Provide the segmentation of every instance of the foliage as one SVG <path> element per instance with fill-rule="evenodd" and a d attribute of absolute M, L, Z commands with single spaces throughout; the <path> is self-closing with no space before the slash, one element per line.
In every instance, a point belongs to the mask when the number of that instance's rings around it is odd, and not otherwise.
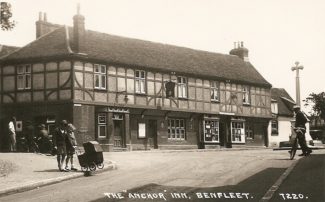
<path fill-rule="evenodd" d="M 5 31 L 8 31 L 14 28 L 17 23 L 16 21 L 11 21 L 10 18 L 12 17 L 11 6 L 9 3 L 5 2 L 1 2 L 0 6 L 0 21 L 1 29 Z"/>
<path fill-rule="evenodd" d="M 325 121 L 325 92 L 322 92 L 318 94 L 314 93 L 312 93 L 304 100 L 303 101 L 305 102 L 305 106 L 311 106 L 311 110 L 312 110 L 310 113 L 312 117 L 319 117 Z"/>

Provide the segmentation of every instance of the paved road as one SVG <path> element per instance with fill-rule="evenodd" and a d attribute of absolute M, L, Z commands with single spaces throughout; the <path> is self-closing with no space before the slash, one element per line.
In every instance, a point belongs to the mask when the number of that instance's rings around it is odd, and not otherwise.
<path fill-rule="evenodd" d="M 325 202 L 325 154 L 318 153 L 304 158 L 300 160 L 291 173 L 287 178 L 281 185 L 278 190 L 274 195 L 271 201 L 273 202 L 286 201 L 298 201 L 321 202 Z"/>
<path fill-rule="evenodd" d="M 150 197 L 161 197 L 161 201 L 198 201 L 216 201 L 216 199 L 208 199 L 208 197 L 215 197 L 213 194 L 221 193 L 219 201 L 227 197 L 232 197 L 231 192 L 239 193 L 235 197 L 240 201 L 257 201 L 276 180 L 293 161 L 288 160 L 288 156 L 287 151 L 274 151 L 265 149 L 261 150 L 225 151 L 189 152 L 136 152 L 106 153 L 105 159 L 116 161 L 118 169 L 89 177 L 80 178 L 44 187 L 39 189 L 0 198 L 0 201 L 152 201 Z M 114 195 L 114 199 L 109 199 L 105 194 L 111 197 L 110 193 L 120 193 L 128 197 L 139 197 L 136 195 L 127 195 L 134 193 L 155 193 L 159 195 L 141 195 L 142 199 L 138 200 L 127 198 L 121 199 L 117 199 L 118 195 Z M 178 196 L 179 193 L 182 199 L 171 199 Z M 237 201 L 233 199 L 227 199 L 227 201 Z M 170 195 L 175 192 L 177 195 Z M 211 195 L 204 195 L 205 192 Z M 142 197 L 149 197 L 145 199 Z M 246 196 L 249 200 L 245 199 Z M 156 199 L 154 201 L 160 201 Z"/>

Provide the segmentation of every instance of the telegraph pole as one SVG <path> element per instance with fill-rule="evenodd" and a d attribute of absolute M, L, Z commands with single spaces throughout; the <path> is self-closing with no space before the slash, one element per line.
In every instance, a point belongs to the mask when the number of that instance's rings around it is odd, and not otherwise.
<path fill-rule="evenodd" d="M 300 101 L 300 85 L 299 74 L 299 70 L 303 70 L 304 67 L 303 66 L 299 66 L 299 62 L 298 61 L 294 63 L 296 64 L 294 65 L 297 65 L 291 68 L 292 71 L 296 71 L 296 104 L 300 106 L 301 108 Z"/>

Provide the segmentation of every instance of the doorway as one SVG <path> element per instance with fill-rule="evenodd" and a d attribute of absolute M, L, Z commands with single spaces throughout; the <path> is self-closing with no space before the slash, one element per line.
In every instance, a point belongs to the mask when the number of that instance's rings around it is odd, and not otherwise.
<path fill-rule="evenodd" d="M 149 120 L 148 123 L 148 137 L 149 145 L 151 148 L 158 149 L 157 131 L 157 120 Z"/>
<path fill-rule="evenodd" d="M 124 138 L 122 137 L 124 137 L 123 133 L 124 134 L 123 121 L 119 120 L 114 120 L 114 147 L 119 148 L 123 148 L 124 146 Z"/>

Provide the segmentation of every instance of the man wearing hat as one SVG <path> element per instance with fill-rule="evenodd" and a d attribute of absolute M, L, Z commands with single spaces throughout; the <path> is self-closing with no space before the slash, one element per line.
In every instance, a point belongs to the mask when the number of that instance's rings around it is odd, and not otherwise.
<path fill-rule="evenodd" d="M 308 146 L 307 147 L 305 136 L 306 131 L 306 127 L 305 124 L 307 123 L 307 119 L 303 112 L 300 110 L 300 106 L 296 105 L 293 108 L 296 115 L 295 118 L 295 128 L 299 128 L 297 131 L 297 129 L 295 130 L 297 134 L 299 144 L 301 148 L 303 153 L 298 156 L 306 156 L 313 152 L 312 151 Z"/>
<path fill-rule="evenodd" d="M 55 131 L 52 138 L 54 148 L 57 150 L 57 159 L 58 167 L 60 171 L 67 171 L 63 166 L 66 155 L 66 147 L 67 129 L 67 122 L 66 120 L 62 120 L 59 127 L 55 129 Z"/>

